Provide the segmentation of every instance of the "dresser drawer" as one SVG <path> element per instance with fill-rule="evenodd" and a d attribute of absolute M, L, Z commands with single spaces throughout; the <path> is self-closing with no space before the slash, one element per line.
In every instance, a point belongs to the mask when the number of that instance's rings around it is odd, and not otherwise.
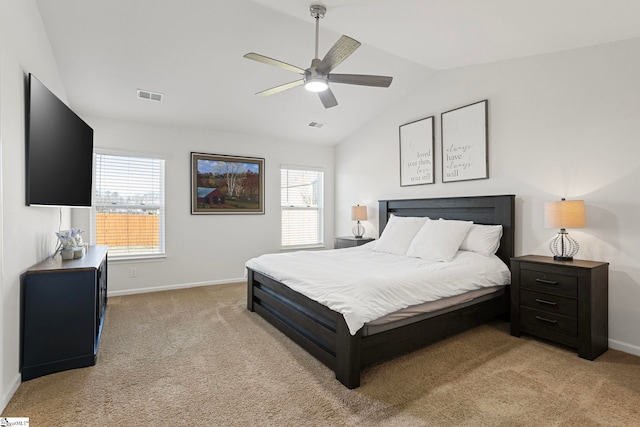
<path fill-rule="evenodd" d="M 522 289 L 520 296 L 521 306 L 526 307 L 577 319 L 578 303 L 576 299 L 564 297 Z"/>
<path fill-rule="evenodd" d="M 577 336 L 577 319 L 559 315 L 543 311 L 522 307 L 520 317 L 521 326 L 523 331 L 531 331 L 542 337 L 546 337 L 544 331 L 547 331 L 556 334 L 568 335 L 573 337 Z"/>
<path fill-rule="evenodd" d="M 540 271 L 522 269 L 520 273 L 520 286 L 531 290 L 577 298 L 578 278 L 574 276 L 565 275 Z"/>

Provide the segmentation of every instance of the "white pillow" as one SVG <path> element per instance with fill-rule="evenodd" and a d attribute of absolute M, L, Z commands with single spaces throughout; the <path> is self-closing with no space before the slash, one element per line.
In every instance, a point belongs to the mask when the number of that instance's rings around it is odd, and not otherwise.
<path fill-rule="evenodd" d="M 473 224 L 465 238 L 460 245 L 460 250 L 464 250 L 476 252 L 486 256 L 494 255 L 497 251 L 499 246 L 503 231 L 502 225 L 487 225 Z"/>
<path fill-rule="evenodd" d="M 405 255 L 410 245 L 416 234 L 429 218 L 421 217 L 400 217 L 392 214 L 380 237 L 373 248 L 374 251 L 388 253 L 398 255 Z"/>
<path fill-rule="evenodd" d="M 407 251 L 407 256 L 420 258 L 431 261 L 439 261 L 448 262 L 452 261 L 466 235 L 473 224 L 471 221 L 442 220 L 426 222 L 418 232 Z"/>

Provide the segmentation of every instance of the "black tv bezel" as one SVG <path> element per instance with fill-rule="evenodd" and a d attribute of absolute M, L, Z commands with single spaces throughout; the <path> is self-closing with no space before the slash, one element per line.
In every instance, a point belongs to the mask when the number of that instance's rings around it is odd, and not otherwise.
<path fill-rule="evenodd" d="M 93 139 L 94 133 L 93 129 L 43 83 L 31 73 L 24 77 L 26 81 L 25 124 L 25 201 L 27 206 L 64 207 L 77 207 L 88 208 L 92 207 L 93 169 Z M 85 145 L 81 151 L 89 156 L 83 156 L 83 161 L 87 161 L 88 165 L 84 167 L 82 173 L 78 173 L 73 170 L 73 165 L 63 165 L 55 172 L 66 174 L 61 177 L 57 175 L 60 181 L 67 184 L 61 185 L 55 189 L 60 190 L 55 197 L 34 197 L 34 193 L 43 193 L 33 186 L 42 185 L 42 177 L 37 180 L 33 174 L 35 159 L 34 149 L 39 149 L 35 145 L 33 139 L 34 138 L 32 129 L 37 125 L 32 122 L 34 118 L 34 91 L 33 87 L 34 81 L 43 88 L 48 95 L 48 101 L 54 104 L 56 111 L 74 122 L 77 129 L 82 128 L 87 135 L 83 141 L 90 144 L 89 151 Z M 69 146 L 59 147 L 64 150 L 61 155 L 68 154 Z M 75 186 L 67 185 L 71 181 L 79 180 L 79 184 Z M 53 136 L 52 143 L 61 144 Z M 83 189 L 78 193 L 78 188 Z M 41 141 L 39 145 L 43 145 Z"/>

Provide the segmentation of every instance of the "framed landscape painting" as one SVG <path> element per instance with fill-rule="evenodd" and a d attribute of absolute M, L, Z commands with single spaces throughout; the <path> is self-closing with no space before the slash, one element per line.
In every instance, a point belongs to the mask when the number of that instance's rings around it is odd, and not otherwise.
<path fill-rule="evenodd" d="M 191 214 L 264 214 L 264 158 L 259 158 L 197 153 L 191 152 Z"/>

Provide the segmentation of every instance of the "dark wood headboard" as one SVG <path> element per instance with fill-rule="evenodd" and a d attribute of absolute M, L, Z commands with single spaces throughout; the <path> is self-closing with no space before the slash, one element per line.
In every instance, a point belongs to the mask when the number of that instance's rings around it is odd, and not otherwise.
<path fill-rule="evenodd" d="M 470 220 L 477 224 L 494 225 L 503 225 L 503 233 L 497 254 L 509 267 L 511 259 L 514 255 L 515 195 L 497 195 L 495 196 L 479 196 L 421 199 L 379 200 L 379 231 L 381 235 L 391 214 L 398 216 L 405 216 L 428 217 L 432 219 Z"/>

